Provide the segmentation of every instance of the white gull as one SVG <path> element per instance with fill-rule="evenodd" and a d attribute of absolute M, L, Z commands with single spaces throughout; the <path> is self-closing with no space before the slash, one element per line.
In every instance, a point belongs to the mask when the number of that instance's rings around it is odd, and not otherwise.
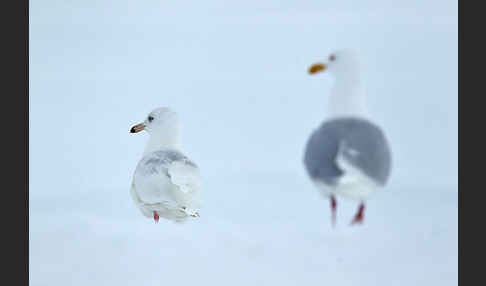
<path fill-rule="evenodd" d="M 181 223 L 191 217 L 199 217 L 199 210 L 202 204 L 201 195 L 201 182 L 199 169 L 195 163 L 179 151 L 179 120 L 177 114 L 168 108 L 162 107 L 150 112 L 144 122 L 131 127 L 130 133 L 135 133 L 146 130 L 150 136 L 142 157 L 135 170 L 130 191 L 133 200 L 144 216 L 153 218 L 157 223 L 160 217 Z"/>
<path fill-rule="evenodd" d="M 364 216 L 365 200 L 369 198 L 388 181 L 391 169 L 391 152 L 383 131 L 370 117 L 367 109 L 365 96 L 359 69 L 359 61 L 357 55 L 349 50 L 341 50 L 330 55 L 327 62 L 315 64 L 310 67 L 309 73 L 314 74 L 327 70 L 336 78 L 329 99 L 329 112 L 323 123 L 312 133 L 307 143 L 304 158 L 304 164 L 311 179 L 323 196 L 330 199 L 333 225 L 335 224 L 337 203 L 336 196 L 348 197 L 359 201 L 360 205 L 352 223 L 362 223 Z"/>

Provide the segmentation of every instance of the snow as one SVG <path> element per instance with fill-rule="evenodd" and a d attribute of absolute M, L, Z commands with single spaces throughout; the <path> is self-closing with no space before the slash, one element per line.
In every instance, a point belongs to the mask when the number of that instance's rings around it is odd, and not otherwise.
<path fill-rule="evenodd" d="M 207 205 L 199 218 L 184 224 L 172 223 L 162 220 L 157 224 L 142 216 L 130 200 L 127 190 L 98 190 L 96 197 L 64 195 L 60 197 L 45 197 L 31 202 L 30 223 L 30 285 L 192 285 L 302 285 L 306 284 L 363 285 L 457 285 L 457 190 L 387 189 L 366 204 L 365 225 L 354 227 L 348 225 L 358 204 L 339 199 L 337 225 L 335 229 L 331 228 L 329 203 L 318 196 L 317 192 L 299 176 L 276 172 L 265 179 L 231 176 L 208 189 Z M 225 188 L 230 183 L 233 188 L 222 197 L 216 191 Z"/>

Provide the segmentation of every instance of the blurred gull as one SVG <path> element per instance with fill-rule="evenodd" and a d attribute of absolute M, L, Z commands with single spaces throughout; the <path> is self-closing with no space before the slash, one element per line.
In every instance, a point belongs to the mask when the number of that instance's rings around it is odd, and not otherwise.
<path fill-rule="evenodd" d="M 330 55 L 327 62 L 312 65 L 309 69 L 310 75 L 327 70 L 335 77 L 335 82 L 329 97 L 329 111 L 326 119 L 311 135 L 307 143 L 304 158 L 304 163 L 309 176 L 323 196 L 330 199 L 333 226 L 336 220 L 337 195 L 353 199 L 360 202 L 358 210 L 351 224 L 362 223 L 364 216 L 365 200 L 386 184 L 391 170 L 391 154 L 388 143 L 381 128 L 374 123 L 369 117 L 366 106 L 366 100 L 360 76 L 358 56 L 350 50 L 341 50 Z"/>
<path fill-rule="evenodd" d="M 189 217 L 199 217 L 198 211 L 201 206 L 201 181 L 198 167 L 178 150 L 179 132 L 179 126 L 178 117 L 176 113 L 164 107 L 151 111 L 145 121 L 132 127 L 130 132 L 135 133 L 145 130 L 151 134 L 142 157 L 137 166 L 134 174 L 130 192 L 133 200 L 145 217 L 154 217 L 155 223 L 161 217 L 178 222 L 183 222 Z"/>

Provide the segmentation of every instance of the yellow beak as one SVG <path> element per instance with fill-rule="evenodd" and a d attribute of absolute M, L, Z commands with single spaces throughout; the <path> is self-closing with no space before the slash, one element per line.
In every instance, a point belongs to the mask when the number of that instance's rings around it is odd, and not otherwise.
<path fill-rule="evenodd" d="M 310 75 L 311 74 L 315 74 L 323 71 L 326 70 L 327 66 L 324 64 L 320 63 L 316 63 L 316 64 L 311 65 L 308 71 Z"/>

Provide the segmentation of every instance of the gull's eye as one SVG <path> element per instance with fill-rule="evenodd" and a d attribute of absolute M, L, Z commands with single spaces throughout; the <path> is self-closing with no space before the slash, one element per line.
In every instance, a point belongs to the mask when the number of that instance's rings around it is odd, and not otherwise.
<path fill-rule="evenodd" d="M 334 61 L 336 58 L 334 54 L 332 54 L 329 56 L 329 60 L 331 61 Z"/>
<path fill-rule="evenodd" d="M 151 122 L 155 119 L 151 116 L 148 116 L 148 121 Z"/>

